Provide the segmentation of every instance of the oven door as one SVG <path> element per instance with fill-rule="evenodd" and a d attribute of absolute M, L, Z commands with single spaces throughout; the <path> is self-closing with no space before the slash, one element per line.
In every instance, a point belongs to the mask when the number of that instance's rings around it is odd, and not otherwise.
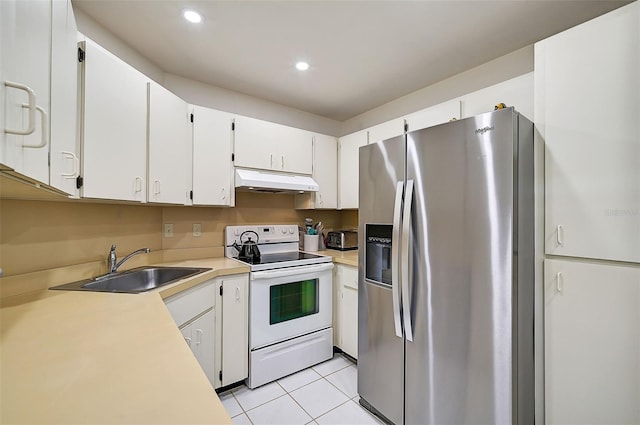
<path fill-rule="evenodd" d="M 251 273 L 250 296 L 250 349 L 254 350 L 272 344 L 331 327 L 332 323 L 332 262 L 312 265 L 292 267 Z"/>

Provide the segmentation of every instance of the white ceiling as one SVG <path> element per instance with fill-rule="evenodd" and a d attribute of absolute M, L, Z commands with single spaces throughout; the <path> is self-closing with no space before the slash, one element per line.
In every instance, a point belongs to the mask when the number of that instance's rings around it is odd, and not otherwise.
<path fill-rule="evenodd" d="M 166 72 L 278 103 L 332 119 L 343 121 L 407 94 L 511 52 L 625 4 L 630 1 L 559 0 L 445 1 L 292 1 L 104 0 L 74 0 L 73 4 Z M 196 25 L 185 22 L 180 12 L 187 7 L 200 11 L 206 16 L 204 22 Z M 310 62 L 310 70 L 302 74 L 293 68 L 298 59 Z"/>

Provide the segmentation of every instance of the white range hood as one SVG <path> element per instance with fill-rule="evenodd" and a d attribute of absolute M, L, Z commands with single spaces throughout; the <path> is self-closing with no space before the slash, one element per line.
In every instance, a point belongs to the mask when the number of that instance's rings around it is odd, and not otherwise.
<path fill-rule="evenodd" d="M 267 172 L 254 170 L 235 169 L 235 186 L 237 190 L 276 193 L 290 193 L 317 192 L 319 188 L 318 184 L 309 176 L 305 176 L 280 173 Z"/>

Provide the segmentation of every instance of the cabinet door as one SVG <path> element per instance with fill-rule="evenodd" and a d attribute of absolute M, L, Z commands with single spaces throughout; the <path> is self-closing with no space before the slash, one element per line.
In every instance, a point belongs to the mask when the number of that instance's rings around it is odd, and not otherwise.
<path fill-rule="evenodd" d="M 342 315 L 341 319 L 342 327 L 340 331 L 341 337 L 341 347 L 344 352 L 357 359 L 358 355 L 358 299 L 357 272 L 356 268 L 345 266 L 347 267 L 343 267 L 342 278 Z"/>
<path fill-rule="evenodd" d="M 241 276 L 230 276 L 222 279 L 223 294 L 222 299 L 222 387 L 245 379 L 248 375 L 248 278 L 246 274 Z"/>
<path fill-rule="evenodd" d="M 640 280 L 640 269 L 636 267 L 626 267 L 557 260 L 545 260 L 545 400 L 547 424 L 640 424 Z"/>
<path fill-rule="evenodd" d="M 80 148 L 77 123 L 78 115 L 78 87 L 77 30 L 72 7 L 70 0 L 63 1 L 55 0 L 52 5 L 51 80 L 51 110 L 50 119 L 51 123 L 50 134 L 51 139 L 49 180 L 51 185 L 75 197 L 80 196 L 76 184 L 76 180 L 79 175 L 79 166 Z"/>
<path fill-rule="evenodd" d="M 193 115 L 193 205 L 211 205 L 234 206 L 233 168 L 231 159 L 232 147 L 232 127 L 233 119 L 231 114 L 203 107 L 192 105 Z"/>
<path fill-rule="evenodd" d="M 375 126 L 367 129 L 368 137 L 368 143 L 370 144 L 386 140 L 387 139 L 399 136 L 404 133 L 404 118 L 398 118 Z"/>
<path fill-rule="evenodd" d="M 298 209 L 337 209 L 337 154 L 338 150 L 337 143 L 337 138 L 330 136 L 317 134 L 313 136 L 313 172 L 312 176 L 319 186 L 319 191 L 314 193 L 308 193 L 296 195 L 295 200 L 295 207 Z"/>
<path fill-rule="evenodd" d="M 191 186 L 191 144 L 187 103 L 165 88 L 154 82 L 149 82 L 149 112 L 148 179 L 149 183 L 148 194 L 149 202 L 184 204 L 188 203 Z"/>
<path fill-rule="evenodd" d="M 640 262 L 640 130 L 640 37 L 640 3 L 636 2 L 535 44 L 535 119 L 537 128 L 546 143 L 545 167 L 546 243 L 546 254 Z"/>
<path fill-rule="evenodd" d="M 215 313 L 212 308 L 192 322 L 189 326 L 191 329 L 191 341 L 190 345 L 198 362 L 207 376 L 212 386 L 215 386 L 215 321 Z"/>
<path fill-rule="evenodd" d="M 359 174 L 359 148 L 367 144 L 367 131 L 362 131 L 339 138 L 338 143 L 339 148 L 338 159 L 338 209 L 358 208 Z"/>
<path fill-rule="evenodd" d="M 460 119 L 461 115 L 461 104 L 459 100 L 453 100 L 436 105 L 411 114 L 405 117 L 409 131 L 414 131 L 448 122 L 454 119 Z"/>
<path fill-rule="evenodd" d="M 2 122 L 0 136 L 0 162 L 22 174 L 45 183 L 49 183 L 49 168 L 48 163 L 49 143 L 50 81 L 51 5 L 49 1 L 2 0 L 0 4 L 0 65 L 1 73 L 0 94 Z M 30 99 L 27 93 L 27 87 L 35 96 Z M 15 85 L 10 88 L 7 84 Z M 32 107 L 26 108 L 29 103 Z"/>
<path fill-rule="evenodd" d="M 92 41 L 87 39 L 85 47 L 83 99 L 83 166 L 82 173 L 84 180 L 82 191 L 83 197 L 134 201 L 146 201 L 147 121 L 147 78 L 142 74 Z"/>
<path fill-rule="evenodd" d="M 242 116 L 235 116 L 235 131 L 234 140 L 235 166 L 242 167 L 312 175 L 312 134 L 306 131 L 290 127 Z"/>

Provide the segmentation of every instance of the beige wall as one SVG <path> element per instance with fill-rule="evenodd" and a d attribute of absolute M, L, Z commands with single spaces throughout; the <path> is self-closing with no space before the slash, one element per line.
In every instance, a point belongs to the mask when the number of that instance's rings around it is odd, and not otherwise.
<path fill-rule="evenodd" d="M 294 209 L 294 199 L 292 195 L 256 194 L 237 192 L 235 208 L 194 207 L 169 207 L 142 205 L 119 205 L 78 201 L 37 201 L 0 199 L 0 265 L 5 277 L 59 267 L 96 261 L 105 261 L 110 245 L 115 242 L 120 257 L 138 248 L 149 247 L 152 251 L 178 249 L 222 247 L 224 227 L 228 225 L 293 223 L 302 224 L 305 217 L 324 222 L 326 230 L 357 226 L 357 211 L 298 211 Z M 163 223 L 174 223 L 174 236 L 169 238 L 163 236 Z M 192 237 L 192 226 L 195 222 L 202 225 L 202 237 Z"/>
<path fill-rule="evenodd" d="M 523 75 L 532 72 L 534 56 L 533 44 L 481 65 L 399 98 L 352 118 L 343 122 L 341 126 L 339 136 L 349 134 L 438 104 Z"/>
<path fill-rule="evenodd" d="M 123 254 L 142 247 L 158 250 L 162 248 L 162 241 L 160 232 L 162 217 L 162 208 L 145 206 L 96 204 L 73 201 L 59 202 L 10 200 L 4 199 L 0 201 L 0 264 L 5 276 L 13 275 L 105 259 L 112 243 L 116 243 L 118 253 Z"/>

